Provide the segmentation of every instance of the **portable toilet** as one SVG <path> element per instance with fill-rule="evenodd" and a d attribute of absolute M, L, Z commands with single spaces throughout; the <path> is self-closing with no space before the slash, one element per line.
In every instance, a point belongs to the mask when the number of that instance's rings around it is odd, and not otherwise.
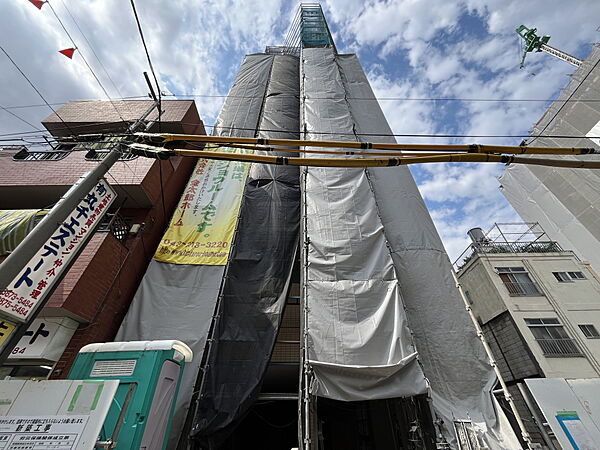
<path fill-rule="evenodd" d="M 192 361 L 193 353 L 187 345 L 177 340 L 161 340 L 157 341 L 141 341 L 98 343 L 86 345 L 79 352 L 67 377 L 74 380 L 97 379 L 109 380 L 118 379 L 119 385 L 103 426 L 99 440 L 105 443 L 107 448 L 126 449 L 160 450 L 165 449 L 173 415 L 179 387 L 185 364 Z"/>

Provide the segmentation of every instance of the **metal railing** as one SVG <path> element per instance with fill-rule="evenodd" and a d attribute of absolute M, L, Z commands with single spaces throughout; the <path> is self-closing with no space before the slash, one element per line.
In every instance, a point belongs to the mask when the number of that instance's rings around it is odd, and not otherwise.
<path fill-rule="evenodd" d="M 542 350 L 544 356 L 551 357 L 584 357 L 574 340 L 570 338 L 562 338 L 560 339 L 536 339 Z"/>
<path fill-rule="evenodd" d="M 483 242 L 475 244 L 471 244 L 457 259 L 454 263 L 454 268 L 458 271 L 468 263 L 472 259 L 475 254 L 491 254 L 514 253 L 545 253 L 562 252 L 564 251 L 558 243 L 553 241 L 537 241 L 533 242 Z"/>
<path fill-rule="evenodd" d="M 98 227 L 97 231 L 110 232 L 118 241 L 123 242 L 127 237 L 129 232 L 130 226 L 126 219 L 117 212 L 115 213 L 108 213 L 104 218 Z"/>
<path fill-rule="evenodd" d="M 517 282 L 503 281 L 508 291 L 510 296 L 544 296 L 536 282 L 532 281 L 528 282 Z"/>

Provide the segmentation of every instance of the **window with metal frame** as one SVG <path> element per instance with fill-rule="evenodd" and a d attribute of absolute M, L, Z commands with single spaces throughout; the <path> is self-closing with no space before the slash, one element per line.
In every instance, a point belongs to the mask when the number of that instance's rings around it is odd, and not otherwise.
<path fill-rule="evenodd" d="M 586 338 L 591 339 L 600 339 L 600 334 L 593 324 L 579 324 L 578 326 L 586 337 Z"/>
<path fill-rule="evenodd" d="M 543 295 L 535 282 L 530 277 L 527 271 L 522 267 L 496 267 L 495 269 L 506 287 L 510 296 L 539 296 Z"/>
<path fill-rule="evenodd" d="M 581 271 L 576 271 L 574 272 L 552 272 L 552 273 L 556 279 L 560 282 L 572 282 L 576 280 L 583 280 L 587 278 L 584 275 Z"/>
<path fill-rule="evenodd" d="M 562 325 L 557 318 L 525 318 L 525 322 L 531 331 L 536 341 L 539 345 L 544 355 L 548 357 L 582 357 L 583 355 L 576 343 L 567 333 Z"/>
<path fill-rule="evenodd" d="M 88 151 L 85 155 L 85 160 L 96 161 L 100 161 L 104 159 L 112 149 L 121 144 L 122 138 L 118 137 L 105 137 L 101 142 L 93 142 L 85 146 Z M 130 153 L 122 153 L 118 160 L 123 161 L 128 161 L 137 158 L 137 155 Z"/>
<path fill-rule="evenodd" d="M 23 146 L 20 151 L 13 155 L 13 160 L 18 161 L 56 161 L 64 159 L 70 152 L 74 145 L 75 144 L 60 144 L 48 149 L 33 151 Z"/>

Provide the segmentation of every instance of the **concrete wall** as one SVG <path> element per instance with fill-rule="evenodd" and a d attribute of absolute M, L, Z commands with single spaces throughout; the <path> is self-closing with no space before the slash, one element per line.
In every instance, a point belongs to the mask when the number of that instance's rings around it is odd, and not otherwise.
<path fill-rule="evenodd" d="M 516 328 L 545 377 L 597 377 L 600 373 L 600 339 L 587 339 L 577 325 L 582 324 L 592 324 L 600 331 L 600 284 L 586 265 L 582 264 L 572 252 L 560 253 L 534 254 L 521 253 L 487 254 L 475 257 L 458 273 L 461 283 L 473 302 L 473 311 L 483 325 L 491 322 L 490 327 L 496 327 L 500 322 L 492 320 L 502 311 L 508 311 Z M 558 318 L 567 333 L 584 353 L 584 357 L 546 357 L 525 322 L 525 318 Z M 495 271 L 495 267 L 524 267 L 528 272 L 530 277 L 539 287 L 541 294 L 530 296 L 511 296 L 499 276 Z M 552 273 L 569 271 L 582 271 L 587 279 L 564 283 L 559 282 Z M 514 333 L 509 333 L 500 340 L 499 345 L 508 351 L 513 351 Z M 522 361 L 516 364 L 516 371 L 520 370 Z"/>

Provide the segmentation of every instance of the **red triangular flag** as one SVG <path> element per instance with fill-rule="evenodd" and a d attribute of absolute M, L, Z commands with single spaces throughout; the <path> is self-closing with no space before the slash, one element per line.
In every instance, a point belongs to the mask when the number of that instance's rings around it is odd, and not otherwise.
<path fill-rule="evenodd" d="M 66 48 L 68 49 L 59 50 L 59 52 L 70 59 L 72 59 L 73 56 L 76 49 L 77 48 Z"/>
<path fill-rule="evenodd" d="M 44 4 L 46 3 L 45 1 L 37 0 L 29 0 L 30 2 L 31 3 L 39 9 L 41 9 Z"/>

